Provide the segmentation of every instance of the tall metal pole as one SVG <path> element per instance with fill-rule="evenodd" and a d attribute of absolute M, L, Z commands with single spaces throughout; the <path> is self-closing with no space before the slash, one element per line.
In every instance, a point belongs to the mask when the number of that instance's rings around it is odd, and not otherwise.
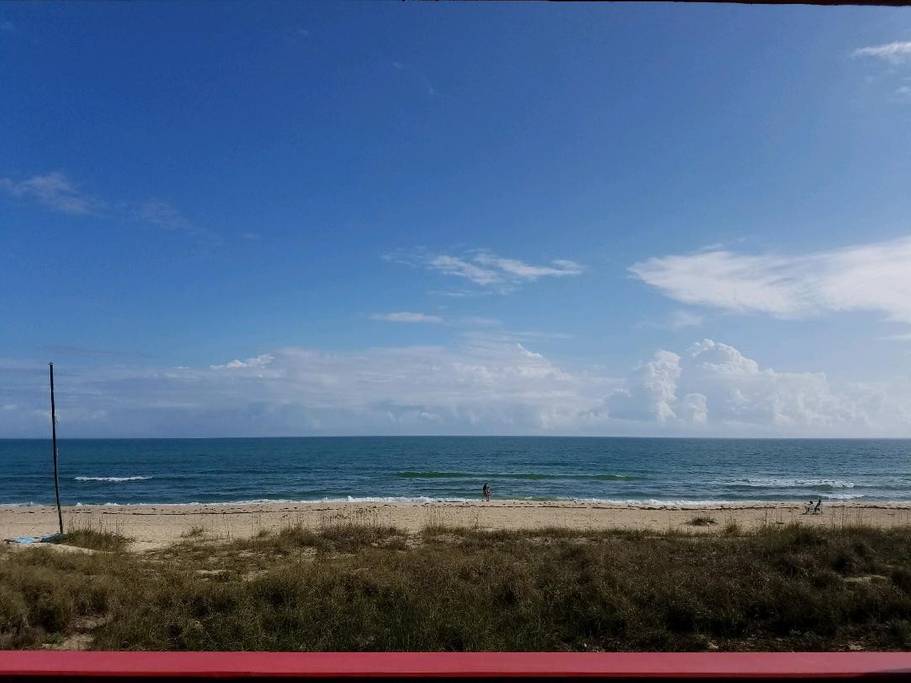
<path fill-rule="evenodd" d="M 54 386 L 54 367 L 52 361 L 49 366 L 50 389 L 51 409 L 52 441 L 54 472 L 55 496 L 58 515 L 59 531 L 60 535 L 64 533 L 59 491 L 58 460 L 58 454 L 56 434 L 56 416 Z"/>

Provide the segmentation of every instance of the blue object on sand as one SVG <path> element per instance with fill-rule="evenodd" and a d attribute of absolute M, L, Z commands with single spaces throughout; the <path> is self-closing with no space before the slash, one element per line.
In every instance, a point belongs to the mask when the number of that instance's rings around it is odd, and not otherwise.
<path fill-rule="evenodd" d="M 52 542 L 60 535 L 57 533 L 53 533 L 42 536 L 37 536 L 39 537 L 24 535 L 10 539 L 6 542 L 25 545 L 48 542 Z"/>

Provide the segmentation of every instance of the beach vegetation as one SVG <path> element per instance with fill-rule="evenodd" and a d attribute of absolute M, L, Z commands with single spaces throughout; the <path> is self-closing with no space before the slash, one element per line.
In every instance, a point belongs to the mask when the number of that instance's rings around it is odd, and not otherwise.
<path fill-rule="evenodd" d="M 195 525 L 184 531 L 181 535 L 181 538 L 193 539 L 194 538 L 200 538 L 206 534 L 206 529 L 199 525 Z"/>
<path fill-rule="evenodd" d="M 732 519 L 727 522 L 724 526 L 722 530 L 722 534 L 729 536 L 736 536 L 741 534 L 743 530 L 741 526 L 737 521 Z"/>
<path fill-rule="evenodd" d="M 132 539 L 119 533 L 89 528 L 78 528 L 66 532 L 53 538 L 51 542 L 55 544 L 73 546 L 97 551 L 110 552 L 122 551 L 131 543 Z"/>
<path fill-rule="evenodd" d="M 244 539 L 185 538 L 175 545 L 146 552 L 65 553 L 48 548 L 0 549 L 0 646 L 9 648 L 74 646 L 98 649 L 173 650 L 335 650 L 342 651 L 577 650 L 793 650 L 902 649 L 911 646 L 911 536 L 907 529 L 767 527 L 752 531 L 663 532 L 550 529 L 511 531 L 436 526 L 415 534 L 379 524 L 332 523 L 314 529 L 293 525 Z"/>

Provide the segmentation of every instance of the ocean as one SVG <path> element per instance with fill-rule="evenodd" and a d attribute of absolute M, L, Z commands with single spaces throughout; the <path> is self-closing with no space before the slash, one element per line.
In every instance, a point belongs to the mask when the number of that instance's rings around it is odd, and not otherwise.
<path fill-rule="evenodd" d="M 317 437 L 307 438 L 157 439 L 59 440 L 61 500 L 66 504 L 222 503 L 259 501 L 386 500 L 418 501 L 479 499 L 483 482 L 490 482 L 495 499 L 568 500 L 696 506 L 721 501 L 778 501 L 811 499 L 866 502 L 911 500 L 911 440 L 864 440 L 499 437 Z M 49 440 L 0 440 L 0 504 L 45 504 L 53 502 L 52 458 Z"/>

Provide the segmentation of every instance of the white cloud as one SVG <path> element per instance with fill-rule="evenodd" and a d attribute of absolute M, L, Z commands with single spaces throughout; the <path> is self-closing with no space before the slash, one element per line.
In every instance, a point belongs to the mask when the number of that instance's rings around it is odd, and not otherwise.
<path fill-rule="evenodd" d="M 369 317 L 373 320 L 389 322 L 408 323 L 443 323 L 443 318 L 436 315 L 427 314 L 416 312 L 407 312 L 403 311 L 401 312 L 382 313 L 373 314 Z"/>
<path fill-rule="evenodd" d="M 81 192 L 75 184 L 64 174 L 58 171 L 54 171 L 43 175 L 36 175 L 21 181 L 16 181 L 10 178 L 0 178 L 0 190 L 17 198 L 24 198 L 36 201 L 56 211 L 73 215 L 83 215 L 95 213 L 103 207 L 101 202 Z"/>
<path fill-rule="evenodd" d="M 138 203 L 126 202 L 109 202 L 87 195 L 80 190 L 78 185 L 61 172 L 55 171 L 18 181 L 8 178 L 0 178 L 0 191 L 13 197 L 31 200 L 56 211 L 73 215 L 91 215 L 104 214 L 111 217 L 133 220 L 170 231 L 181 231 L 213 243 L 219 242 L 220 238 L 216 233 L 195 225 L 174 207 L 162 200 L 150 200 Z"/>
<path fill-rule="evenodd" d="M 555 259 L 544 265 L 533 265 L 517 259 L 500 257 L 486 250 L 475 250 L 460 255 L 442 254 L 433 254 L 422 250 L 412 252 L 396 252 L 385 256 L 389 260 L 423 268 L 446 275 L 463 279 L 481 288 L 502 293 L 513 291 L 523 284 L 543 278 L 577 276 L 584 272 L 584 267 L 576 262 L 565 259 Z M 449 293 L 454 296 L 464 296 L 466 292 Z"/>
<path fill-rule="evenodd" d="M 858 57 L 869 57 L 883 60 L 892 64 L 898 64 L 911 61 L 911 41 L 905 41 L 865 47 L 854 50 L 851 56 Z"/>
<path fill-rule="evenodd" d="M 564 259 L 553 260 L 549 266 L 537 266 L 525 263 L 516 259 L 500 258 L 486 252 L 480 252 L 474 256 L 475 262 L 507 276 L 530 281 L 543 277 L 561 277 L 578 275 L 583 272 L 582 266 L 572 261 Z"/>
<path fill-rule="evenodd" d="M 880 313 L 890 320 L 911 323 L 911 238 L 906 237 L 886 242 L 868 244 L 795 256 L 766 254 L 750 255 L 721 250 L 651 258 L 633 265 L 629 270 L 644 282 L 659 289 L 664 294 L 683 303 L 715 307 L 731 312 L 768 314 L 782 318 L 799 318 L 840 311 L 867 311 Z"/>
<path fill-rule="evenodd" d="M 227 369 L 231 370 L 255 368 L 267 368 L 276 358 L 270 354 L 261 354 L 261 355 L 243 360 L 236 359 L 223 364 L 209 365 L 210 369 L 216 370 Z"/>
<path fill-rule="evenodd" d="M 445 274 L 465 278 L 478 285 L 485 286 L 502 282 L 502 276 L 494 270 L 471 263 L 463 259 L 447 255 L 440 255 L 429 258 L 427 266 Z"/>

